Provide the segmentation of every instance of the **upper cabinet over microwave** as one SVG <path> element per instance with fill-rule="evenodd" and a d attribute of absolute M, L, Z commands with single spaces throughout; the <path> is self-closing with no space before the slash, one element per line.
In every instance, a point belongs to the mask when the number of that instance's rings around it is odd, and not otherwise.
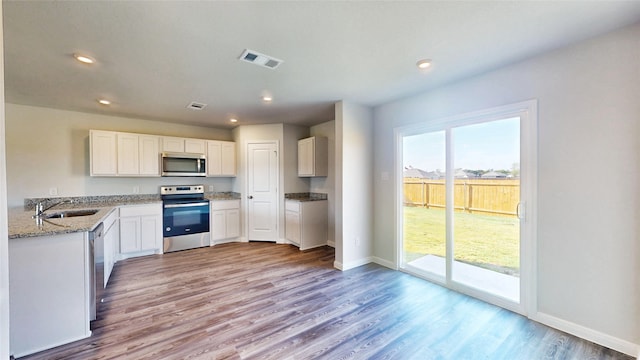
<path fill-rule="evenodd" d="M 190 153 L 183 153 L 163 152 L 161 156 L 162 160 L 162 176 L 206 176 L 206 156 L 202 154 Z"/>

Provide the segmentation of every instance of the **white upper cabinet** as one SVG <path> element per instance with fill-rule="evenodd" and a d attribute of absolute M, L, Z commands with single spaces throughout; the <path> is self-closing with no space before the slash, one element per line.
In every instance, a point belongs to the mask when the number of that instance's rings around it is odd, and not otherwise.
<path fill-rule="evenodd" d="M 184 138 L 99 130 L 90 130 L 90 176 L 125 176 L 136 177 L 140 176 L 149 177 L 161 176 L 160 152 L 194 153 L 206 155 L 208 159 L 207 170 L 207 176 L 220 177 L 236 177 L 236 155 L 235 142 Z"/>
<path fill-rule="evenodd" d="M 319 136 L 302 139 L 298 141 L 298 177 L 303 177 L 328 176 L 328 153 L 327 148 L 328 142 L 326 137 L 320 137 Z"/>
<path fill-rule="evenodd" d="M 117 149 L 118 167 L 117 176 L 159 176 L 159 139 L 157 136 L 143 135 L 124 133 L 117 133 L 117 141 L 118 145 Z"/>
<path fill-rule="evenodd" d="M 137 134 L 121 133 L 117 133 L 116 137 L 117 139 L 117 154 L 118 162 L 117 171 L 118 175 L 139 175 L 139 137 Z"/>
<path fill-rule="evenodd" d="M 236 153 L 234 142 L 210 140 L 206 142 L 207 146 L 207 176 L 231 177 L 236 176 L 236 161 L 235 157 Z"/>
<path fill-rule="evenodd" d="M 206 154 L 206 142 L 205 140 L 195 139 L 185 139 L 184 141 L 184 145 L 185 149 L 184 152 L 189 153 Z"/>
<path fill-rule="evenodd" d="M 90 176 L 160 176 L 159 165 L 159 136 L 95 130 L 90 130 L 91 147 L 90 159 L 91 167 Z"/>
<path fill-rule="evenodd" d="M 160 139 L 158 136 L 148 135 L 139 135 L 139 174 L 146 176 L 160 176 L 160 155 L 159 147 Z"/>
<path fill-rule="evenodd" d="M 162 137 L 162 151 L 165 152 L 185 152 L 184 142 L 184 138 L 172 137 L 168 137 L 164 136 L 166 137 Z"/>
<path fill-rule="evenodd" d="M 116 176 L 117 172 L 116 132 L 107 131 L 91 130 L 90 133 L 90 176 Z"/>
<path fill-rule="evenodd" d="M 174 137 L 166 137 L 166 136 L 162 138 L 162 152 L 182 152 L 191 153 L 206 154 L 206 140 Z"/>

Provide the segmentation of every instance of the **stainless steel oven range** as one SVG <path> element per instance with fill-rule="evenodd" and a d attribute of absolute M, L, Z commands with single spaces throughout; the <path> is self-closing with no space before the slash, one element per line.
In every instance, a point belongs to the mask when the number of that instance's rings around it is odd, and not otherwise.
<path fill-rule="evenodd" d="M 210 246 L 210 223 L 209 216 L 210 212 L 209 201 L 204 198 L 204 185 L 173 185 L 171 186 L 161 186 L 160 191 L 163 204 L 163 244 L 164 252 L 170 252 L 201 247 Z"/>

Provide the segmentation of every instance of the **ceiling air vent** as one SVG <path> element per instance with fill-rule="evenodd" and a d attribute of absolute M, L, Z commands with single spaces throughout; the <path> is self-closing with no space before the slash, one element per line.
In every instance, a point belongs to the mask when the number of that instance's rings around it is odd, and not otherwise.
<path fill-rule="evenodd" d="M 277 68 L 283 61 L 270 56 L 265 55 L 255 51 L 247 49 L 242 53 L 239 59 L 243 61 L 268 68 L 273 69 Z"/>
<path fill-rule="evenodd" d="M 206 104 L 195 102 L 191 102 L 188 106 L 187 104 L 187 108 L 193 110 L 201 110 L 208 105 Z"/>

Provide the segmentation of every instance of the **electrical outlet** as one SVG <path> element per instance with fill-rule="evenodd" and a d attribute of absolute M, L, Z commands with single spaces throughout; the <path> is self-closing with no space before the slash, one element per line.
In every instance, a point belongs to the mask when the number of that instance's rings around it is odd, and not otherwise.
<path fill-rule="evenodd" d="M 214 185 L 209 185 L 208 187 L 208 191 L 210 192 L 214 192 Z"/>
<path fill-rule="evenodd" d="M 49 189 L 49 195 L 55 196 L 58 195 L 58 191 L 57 187 L 52 187 L 50 188 Z"/>
<path fill-rule="evenodd" d="M 139 192 L 139 186 L 134 186 L 133 189 L 133 194 L 138 194 Z"/>

